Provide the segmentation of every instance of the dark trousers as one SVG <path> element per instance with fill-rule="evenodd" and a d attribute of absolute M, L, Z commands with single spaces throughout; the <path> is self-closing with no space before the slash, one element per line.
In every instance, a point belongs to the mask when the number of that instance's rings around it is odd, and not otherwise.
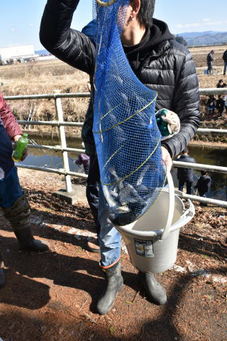
<path fill-rule="evenodd" d="M 90 155 L 90 163 L 87 181 L 86 194 L 87 199 L 95 222 L 96 226 L 97 235 L 99 235 L 100 230 L 100 226 L 98 218 L 98 214 L 99 196 L 99 178 L 100 180 L 99 173 L 99 169 L 97 157 L 96 155 L 92 155 L 91 157 Z"/>
<path fill-rule="evenodd" d="M 199 196 L 204 197 L 205 197 L 205 192 L 206 194 L 208 190 L 200 190 L 202 189 L 198 190 L 199 194 Z"/>
<path fill-rule="evenodd" d="M 192 194 L 192 186 L 193 182 L 188 180 L 179 180 L 179 187 L 178 187 L 180 191 L 183 191 L 183 188 L 186 182 L 186 193 L 188 194 Z"/>
<path fill-rule="evenodd" d="M 227 61 L 224 61 L 224 66 L 223 75 L 227 74 L 226 73 L 227 65 Z"/>
<path fill-rule="evenodd" d="M 211 62 L 209 63 L 208 61 L 207 68 L 208 66 L 207 72 L 208 74 L 212 74 L 213 72 L 213 67 Z"/>

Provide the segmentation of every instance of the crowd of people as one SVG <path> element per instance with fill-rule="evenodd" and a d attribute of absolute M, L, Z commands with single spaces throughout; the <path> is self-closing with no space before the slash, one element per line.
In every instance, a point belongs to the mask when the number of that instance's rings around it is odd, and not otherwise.
<path fill-rule="evenodd" d="M 217 96 L 216 96 L 212 94 L 208 96 L 208 99 L 206 103 L 206 107 L 208 116 L 212 118 L 215 115 L 222 116 L 222 115 L 227 113 L 227 95 L 224 95 L 220 94 Z M 227 88 L 227 84 L 222 80 L 224 79 L 220 79 L 217 84 L 216 87 L 219 88 Z"/>

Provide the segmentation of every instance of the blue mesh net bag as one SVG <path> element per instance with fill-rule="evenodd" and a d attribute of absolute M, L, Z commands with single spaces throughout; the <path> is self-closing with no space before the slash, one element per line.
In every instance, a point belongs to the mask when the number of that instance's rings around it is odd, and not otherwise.
<path fill-rule="evenodd" d="M 134 221 L 144 214 L 156 198 L 165 181 L 165 170 L 161 158 L 161 136 L 156 123 L 155 112 L 156 92 L 143 85 L 133 72 L 126 57 L 121 41 L 121 35 L 127 6 L 130 0 L 110 0 L 104 1 L 97 0 L 96 15 L 97 26 L 96 31 L 96 44 L 97 48 L 96 63 L 96 68 L 94 80 L 95 93 L 94 98 L 94 112 L 93 131 L 99 164 L 101 185 L 107 202 L 109 206 L 110 220 L 117 225 L 125 225 Z"/>

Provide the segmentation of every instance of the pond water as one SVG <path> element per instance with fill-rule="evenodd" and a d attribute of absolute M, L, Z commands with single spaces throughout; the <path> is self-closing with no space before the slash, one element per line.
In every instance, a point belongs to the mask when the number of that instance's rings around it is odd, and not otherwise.
<path fill-rule="evenodd" d="M 222 166 L 227 166 L 227 150 L 223 149 L 219 149 L 212 147 L 206 147 L 196 146 L 192 145 L 194 146 L 190 146 L 189 151 L 190 155 L 199 163 Z M 63 164 L 60 152 L 53 151 L 47 150 L 29 149 L 29 155 L 23 163 L 25 165 L 30 165 L 43 167 L 56 168 L 63 168 Z M 207 193 L 209 197 L 222 200 L 227 200 L 227 177 L 225 174 L 210 172 L 210 175 L 212 179 L 212 183 L 210 193 Z M 83 172 L 83 168 L 75 164 L 78 154 L 74 153 L 69 153 L 69 165 L 71 171 L 79 172 Z M 55 145 L 59 144 L 59 141 L 49 140 L 34 138 L 35 142 L 39 144 L 50 145 Z M 68 147 L 78 148 L 82 148 L 81 143 L 81 139 L 75 139 L 67 141 Z M 195 183 L 199 176 L 200 176 L 200 172 L 195 170 L 194 173 L 194 179 Z M 173 173 L 174 182 L 177 187 L 176 169 L 174 169 L 172 173 Z"/>

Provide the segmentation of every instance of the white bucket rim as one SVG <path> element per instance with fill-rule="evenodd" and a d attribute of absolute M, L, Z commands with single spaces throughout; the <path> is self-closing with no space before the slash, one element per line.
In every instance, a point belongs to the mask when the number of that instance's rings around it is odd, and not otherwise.
<path fill-rule="evenodd" d="M 155 230 L 147 231 L 132 230 L 131 227 L 133 225 L 134 227 L 135 222 L 132 222 L 134 223 L 122 226 L 116 226 L 116 228 L 120 233 L 124 234 L 124 233 L 129 235 L 133 237 L 140 237 L 144 238 L 155 237 L 162 237 L 165 228 Z M 193 217 L 195 213 L 195 209 L 190 199 L 186 199 L 186 205 L 190 207 L 186 208 L 183 213 L 180 217 L 170 228 L 169 233 L 171 233 L 175 231 L 188 223 Z M 179 197 L 178 198 L 182 201 Z"/>

